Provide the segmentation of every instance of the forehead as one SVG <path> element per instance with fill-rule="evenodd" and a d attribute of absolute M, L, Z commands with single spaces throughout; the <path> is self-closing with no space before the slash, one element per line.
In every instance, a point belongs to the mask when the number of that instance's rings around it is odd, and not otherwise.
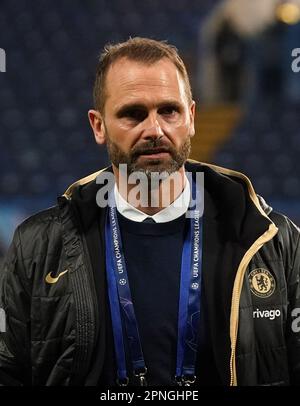
<path fill-rule="evenodd" d="M 154 98 L 173 98 L 183 102 L 186 98 L 185 91 L 185 84 L 180 72 L 170 59 L 164 58 L 150 65 L 140 62 L 130 60 L 126 58 L 121 58 L 114 63 L 109 69 L 106 78 L 106 85 L 107 103 L 120 103 L 133 101 L 134 102 L 144 100 L 145 102 Z"/>

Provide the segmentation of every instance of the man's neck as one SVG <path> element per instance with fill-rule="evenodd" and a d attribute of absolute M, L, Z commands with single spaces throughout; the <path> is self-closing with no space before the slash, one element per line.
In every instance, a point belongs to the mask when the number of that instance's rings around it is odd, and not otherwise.
<path fill-rule="evenodd" d="M 180 196 L 185 186 L 186 179 L 184 167 L 183 165 L 178 171 L 167 177 L 159 180 L 154 178 L 149 179 L 145 177 L 139 182 L 133 181 L 136 179 L 140 179 L 139 177 L 135 178 L 131 176 L 128 177 L 121 172 L 113 164 L 113 169 L 118 190 L 122 197 L 131 205 L 148 215 L 152 216 L 171 204 Z"/>

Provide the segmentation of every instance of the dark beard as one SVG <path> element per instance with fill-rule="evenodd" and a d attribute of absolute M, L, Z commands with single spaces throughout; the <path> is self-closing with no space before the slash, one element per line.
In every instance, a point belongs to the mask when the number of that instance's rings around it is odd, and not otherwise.
<path fill-rule="evenodd" d="M 109 155 L 112 163 L 117 167 L 121 164 L 127 164 L 127 174 L 129 175 L 134 172 L 141 172 L 146 174 L 149 180 L 153 172 L 160 174 L 165 172 L 169 175 L 179 170 L 184 164 L 190 155 L 191 145 L 190 137 L 182 144 L 178 151 L 172 146 L 167 144 L 161 140 L 154 139 L 149 141 L 145 141 L 142 145 L 135 146 L 128 154 L 119 149 L 116 144 L 111 141 L 107 135 L 107 146 Z M 161 148 L 163 152 L 168 152 L 170 156 L 167 161 L 162 159 L 151 159 L 151 161 L 142 164 L 138 163 L 138 157 L 143 154 L 149 154 L 153 148 Z"/>

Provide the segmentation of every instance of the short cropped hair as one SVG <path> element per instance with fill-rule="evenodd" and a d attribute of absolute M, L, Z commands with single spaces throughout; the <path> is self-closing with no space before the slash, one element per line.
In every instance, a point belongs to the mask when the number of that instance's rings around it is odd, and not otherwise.
<path fill-rule="evenodd" d="M 104 47 L 104 51 L 100 55 L 96 71 L 96 76 L 93 93 L 94 99 L 94 107 L 103 114 L 107 95 L 105 83 L 107 73 L 111 65 L 119 59 L 124 58 L 150 65 L 164 58 L 169 59 L 176 67 L 184 80 L 186 96 L 190 104 L 192 101 L 192 93 L 188 74 L 184 63 L 179 55 L 176 47 L 167 43 L 166 41 L 159 41 L 151 39 L 138 37 L 134 37 L 129 39 L 125 42 L 114 44 L 109 44 Z"/>

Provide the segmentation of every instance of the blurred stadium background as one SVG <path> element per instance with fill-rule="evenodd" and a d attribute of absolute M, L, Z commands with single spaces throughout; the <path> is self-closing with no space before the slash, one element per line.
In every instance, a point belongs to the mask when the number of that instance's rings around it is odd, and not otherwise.
<path fill-rule="evenodd" d="M 146 36 L 157 39 L 165 39 L 177 46 L 188 67 L 198 108 L 196 121 L 197 135 L 193 140 L 193 158 L 242 171 L 250 177 L 257 191 L 277 210 L 290 216 L 296 223 L 300 222 L 300 74 L 292 71 L 292 49 L 300 47 L 300 2 L 275 0 L 142 0 L 62 0 L 58 1 L 0 0 L 0 47 L 6 51 L 6 73 L 0 73 L 0 252 L 5 252 L 17 224 L 30 214 L 54 204 L 58 195 L 62 194 L 70 183 L 108 164 L 108 158 L 104 149 L 99 149 L 94 142 L 87 118 L 87 111 L 92 105 L 92 89 L 97 56 L 105 43 L 124 40 L 131 36 Z"/>

